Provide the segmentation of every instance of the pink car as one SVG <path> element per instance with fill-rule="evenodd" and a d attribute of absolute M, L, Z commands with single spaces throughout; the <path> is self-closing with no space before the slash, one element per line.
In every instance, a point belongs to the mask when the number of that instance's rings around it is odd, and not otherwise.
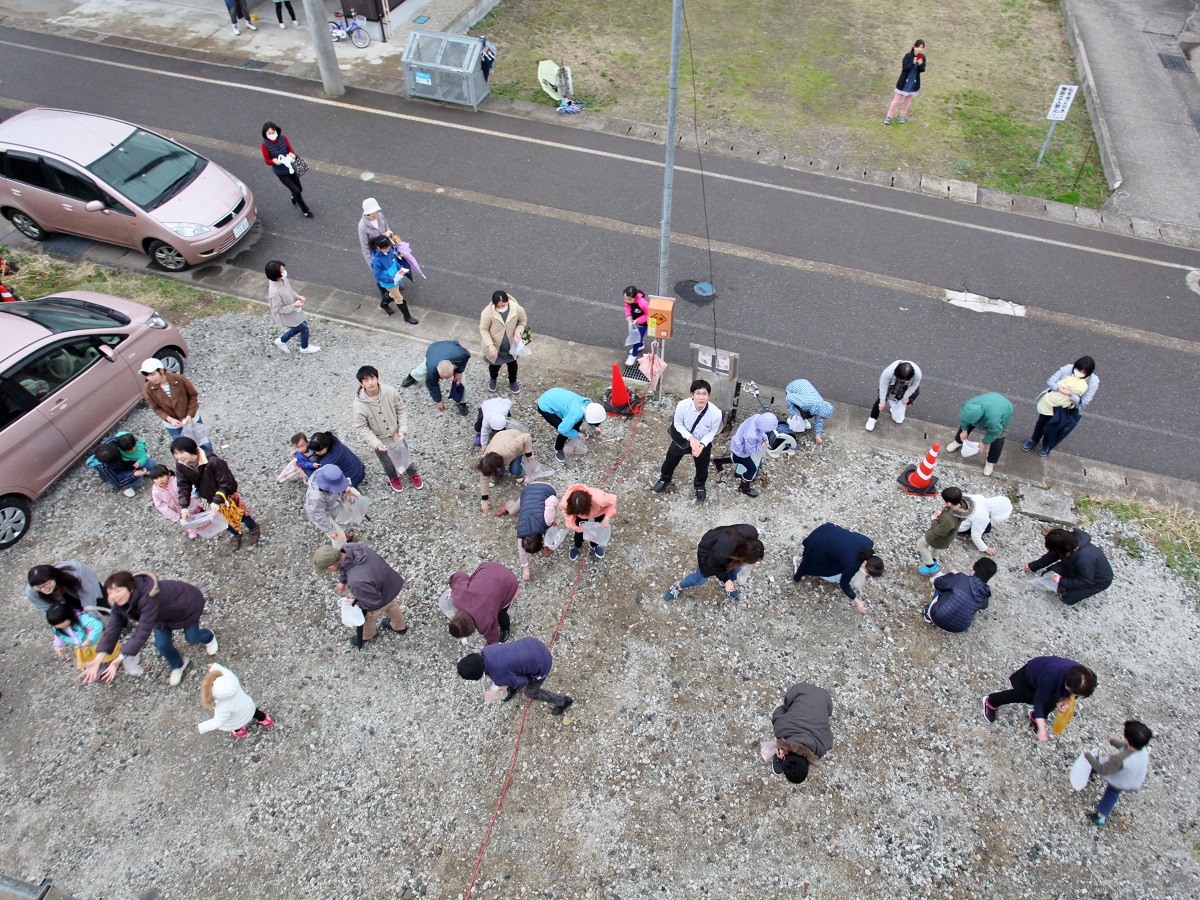
<path fill-rule="evenodd" d="M 13 544 L 25 534 L 31 521 L 30 505 L 79 458 L 88 455 L 142 397 L 141 363 L 149 357 L 159 358 L 168 371 L 181 372 L 189 349 L 180 331 L 147 306 L 113 296 L 89 292 L 67 292 L 35 300 L 0 303 L 0 468 L 0 549 Z"/>
<path fill-rule="evenodd" d="M 37 107 L 0 122 L 0 211 L 26 237 L 39 242 L 55 231 L 142 250 L 162 269 L 180 271 L 226 252 L 249 231 L 257 216 L 251 189 L 220 166 L 158 134 L 117 119 L 71 111 Z"/>

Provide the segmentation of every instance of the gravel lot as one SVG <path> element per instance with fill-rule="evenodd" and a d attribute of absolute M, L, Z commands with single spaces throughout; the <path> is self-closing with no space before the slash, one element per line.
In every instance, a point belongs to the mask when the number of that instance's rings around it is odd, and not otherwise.
<path fill-rule="evenodd" d="M 965 636 L 938 633 L 919 618 L 928 583 L 916 573 L 912 547 L 934 505 L 902 496 L 893 481 L 908 460 L 835 440 L 768 468 L 769 483 L 756 501 L 712 482 L 707 507 L 694 504 L 685 467 L 662 498 L 648 492 L 665 447 L 666 406 L 648 411 L 624 463 L 606 485 L 621 498 L 609 557 L 586 561 L 548 686 L 578 700 L 561 721 L 537 703 L 528 712 L 515 774 L 473 897 L 861 897 L 865 896 L 1186 898 L 1200 894 L 1200 840 L 1196 605 L 1146 542 L 1134 556 L 1113 546 L 1126 527 L 1104 520 L 1091 529 L 1117 570 L 1113 588 L 1073 609 L 1025 586 L 1018 571 L 1040 548 L 1040 525 L 1018 515 L 1000 527 L 992 606 Z M 224 540 L 191 543 L 151 507 L 147 486 L 134 501 L 109 492 L 80 465 L 36 505 L 33 531 L 0 559 L 10 598 L 0 614 L 9 649 L 0 662 L 4 735 L 0 871 L 88 898 L 457 897 L 463 894 L 504 779 L 521 711 L 517 703 L 483 707 L 481 689 L 454 674 L 461 650 L 435 603 L 449 573 L 493 558 L 517 567 L 512 521 L 479 516 L 471 441 L 474 407 L 485 394 L 486 370 L 474 359 L 467 374 L 471 418 L 438 413 L 420 386 L 407 389 L 412 445 L 428 487 L 393 495 L 370 455 L 365 493 L 376 502 L 362 537 L 404 574 L 408 636 L 384 634 L 360 652 L 349 649 L 329 576 L 314 574 L 308 556 L 324 539 L 303 516 L 301 486 L 275 483 L 294 430 L 348 430 L 356 367 L 371 362 L 394 384 L 424 351 L 410 340 L 316 322 L 317 356 L 279 355 L 266 317 L 234 315 L 190 325 L 191 367 L 218 452 L 229 461 L 266 536 L 234 556 Z M 154 651 L 144 653 L 145 677 L 80 688 L 71 662 L 52 656 L 49 630 L 21 596 L 28 566 L 68 558 L 192 581 L 205 589 L 224 662 L 279 724 L 244 740 L 196 733 L 204 651 L 184 648 L 193 665 L 177 690 Z M 1072 656 L 1097 670 L 1101 684 L 1062 737 L 1039 746 L 1011 708 L 991 727 L 981 718 L 978 701 L 1028 658 L 1046 652 Z M 826 686 L 835 698 L 835 748 L 801 789 L 771 777 L 757 752 L 778 699 L 798 679 Z M 1097 743 L 1132 715 L 1157 732 L 1147 790 L 1122 799 L 1107 831 L 1084 822 L 1099 790 L 1073 793 L 1065 775 L 1082 742 Z M 790 559 L 808 530 L 829 519 L 873 536 L 890 570 L 863 593 L 875 611 L 860 616 L 834 585 L 790 583 Z M 713 582 L 665 604 L 664 588 L 694 566 L 694 544 L 709 526 L 747 521 L 758 525 L 769 553 L 738 602 L 727 602 Z M 537 354 L 523 368 L 516 415 L 532 427 L 539 458 L 559 469 L 553 483 L 596 482 L 621 454 L 631 425 L 612 421 L 586 458 L 554 464 L 548 430 L 532 409 L 540 390 L 557 383 L 584 389 L 579 375 L 542 370 Z M 539 562 L 513 608 L 513 636 L 552 636 L 577 571 L 562 552 Z M 157 418 L 141 407 L 126 422 L 161 461 L 170 456 Z M 938 475 L 973 492 L 1004 485 L 942 464 Z M 946 561 L 969 568 L 975 550 L 961 543 Z M 493 490 L 493 504 L 517 495 L 510 481 Z"/>

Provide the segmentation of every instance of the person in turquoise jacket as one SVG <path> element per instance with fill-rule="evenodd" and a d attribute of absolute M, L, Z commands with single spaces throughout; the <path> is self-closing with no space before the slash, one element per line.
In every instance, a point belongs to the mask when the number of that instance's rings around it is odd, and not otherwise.
<path fill-rule="evenodd" d="M 950 453 L 958 450 L 976 428 L 985 432 L 981 442 L 988 448 L 984 470 L 985 475 L 990 476 L 1003 451 L 1006 431 L 1011 421 L 1014 410 L 1012 402 L 999 393 L 989 392 L 972 398 L 964 403 L 961 410 L 959 431 L 955 439 L 945 446 Z"/>
<path fill-rule="evenodd" d="M 557 432 L 555 448 L 556 459 L 561 462 L 565 459 L 563 449 L 569 440 L 581 435 L 580 425 L 585 422 L 598 432 L 598 425 L 605 420 L 605 410 L 600 404 L 565 389 L 556 387 L 545 391 L 538 399 L 537 404 L 538 412 Z"/>

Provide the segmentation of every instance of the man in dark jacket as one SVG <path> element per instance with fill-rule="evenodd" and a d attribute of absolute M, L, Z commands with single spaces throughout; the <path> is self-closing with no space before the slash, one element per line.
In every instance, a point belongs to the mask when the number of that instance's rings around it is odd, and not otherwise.
<path fill-rule="evenodd" d="M 427 348 L 425 363 L 426 370 L 425 384 L 431 397 L 437 404 L 439 411 L 445 412 L 446 404 L 443 398 L 440 381 L 450 379 L 452 383 L 449 395 L 450 401 L 456 404 L 460 413 L 465 416 L 469 409 L 464 401 L 465 389 L 463 382 L 463 373 L 472 354 L 456 341 L 447 340 L 434 342 Z M 410 382 L 406 378 L 403 387 Z"/>
<path fill-rule="evenodd" d="M 396 599 L 405 584 L 404 579 L 372 549 L 361 543 L 348 542 L 338 550 L 329 545 L 323 546 L 314 553 L 313 564 L 317 570 L 338 573 L 336 589 L 339 595 L 349 592 L 352 598 L 352 605 L 358 606 L 364 613 L 364 622 L 350 640 L 351 646 L 361 650 L 363 643 L 376 637 L 380 628 L 388 625 L 395 633 L 403 635 L 408 631 L 402 610 Z"/>
<path fill-rule="evenodd" d="M 464 639 L 478 631 L 483 634 L 487 645 L 506 642 L 510 633 L 510 620 L 508 610 L 519 591 L 519 584 L 515 574 L 505 566 L 497 562 L 484 562 L 470 575 L 460 571 L 452 574 L 449 579 L 452 602 L 456 610 L 449 623 L 449 632 L 454 637 Z"/>
<path fill-rule="evenodd" d="M 807 778 L 810 764 L 814 764 L 833 747 L 833 735 L 829 723 L 833 708 L 832 699 L 828 691 L 808 683 L 797 683 L 788 690 L 780 706 L 775 709 L 771 716 L 776 743 L 776 753 L 772 761 L 773 772 L 777 775 L 785 775 L 790 783 L 800 784 Z"/>
<path fill-rule="evenodd" d="M 469 654 L 460 660 L 457 667 L 460 677 L 466 680 L 478 681 L 486 674 L 496 687 L 485 693 L 485 701 L 490 702 L 497 700 L 508 701 L 523 691 L 528 698 L 552 704 L 551 715 L 561 716 L 574 702 L 572 697 L 545 690 L 542 686 L 551 671 L 553 661 L 551 653 L 544 643 L 532 636 L 509 643 L 487 645 L 481 652 Z"/>
<path fill-rule="evenodd" d="M 1063 603 L 1073 605 L 1108 588 L 1112 583 L 1114 576 L 1111 566 L 1102 550 L 1092 544 L 1089 533 L 1077 528 L 1072 531 L 1057 528 L 1049 530 L 1045 538 L 1046 554 L 1025 566 L 1028 573 L 1050 568 L 1031 582 L 1051 592 L 1056 592 Z"/>
<path fill-rule="evenodd" d="M 180 508 L 180 523 L 187 523 L 193 489 L 216 513 L 221 506 L 231 504 L 243 512 L 237 528 L 230 522 L 228 528 L 232 535 L 232 550 L 240 550 L 242 534 L 246 534 L 249 543 L 257 544 L 262 534 L 254 519 L 246 512 L 238 494 L 238 485 L 227 463 L 215 455 L 206 453 L 191 438 L 181 437 L 172 441 L 171 450 L 176 463 L 177 498 Z"/>
<path fill-rule="evenodd" d="M 974 566 L 972 575 L 958 572 L 950 572 L 933 579 L 935 591 L 930 603 L 923 610 L 924 620 L 948 632 L 960 633 L 968 630 L 977 612 L 988 607 L 991 591 L 987 583 L 997 570 L 995 560 L 985 557 L 977 560 Z"/>
<path fill-rule="evenodd" d="M 206 600 L 199 588 L 182 581 L 160 580 L 152 574 L 121 571 L 110 575 L 104 586 L 112 609 L 96 648 L 96 657 L 84 667 L 78 678 L 85 684 L 95 681 L 98 675 L 103 681 L 112 682 L 118 666 L 126 657 L 136 657 L 152 633 L 156 648 L 171 668 L 170 685 L 178 686 L 190 661 L 183 660 L 173 643 L 172 632 L 182 630 L 188 644 L 205 644 L 208 655 L 216 655 L 218 643 L 212 631 L 199 625 Z M 121 652 L 107 667 L 103 673 L 99 672 L 103 659 L 114 651 L 124 629 L 132 623 L 134 631 L 121 647 Z"/>
<path fill-rule="evenodd" d="M 884 570 L 883 560 L 874 554 L 873 541 L 866 536 L 830 523 L 823 523 L 803 540 L 803 556 L 793 557 L 794 569 L 793 580 L 799 582 L 802 577 L 815 576 L 831 582 L 838 582 L 846 596 L 853 600 L 858 610 L 865 614 L 868 610 L 856 594 L 867 577 L 880 577 Z"/>

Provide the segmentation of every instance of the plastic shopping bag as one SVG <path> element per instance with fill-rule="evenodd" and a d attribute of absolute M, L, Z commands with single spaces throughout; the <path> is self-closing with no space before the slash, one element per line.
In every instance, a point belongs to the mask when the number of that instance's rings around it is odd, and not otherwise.
<path fill-rule="evenodd" d="M 583 527 L 583 536 L 585 540 L 601 547 L 606 547 L 611 539 L 612 526 L 610 524 L 602 526 L 596 522 L 588 522 Z"/>
<path fill-rule="evenodd" d="M 900 424 L 904 422 L 906 414 L 907 407 L 901 400 L 890 400 L 888 404 L 891 417 L 896 424 Z"/>
<path fill-rule="evenodd" d="M 1046 572 L 1042 574 L 1032 577 L 1028 579 L 1029 584 L 1050 593 L 1057 593 L 1058 589 L 1058 584 L 1054 581 L 1050 572 Z"/>
<path fill-rule="evenodd" d="M 351 488 L 343 497 L 334 511 L 333 518 L 338 524 L 345 525 L 357 524 L 365 519 L 370 500 Z"/>
<path fill-rule="evenodd" d="M 636 324 L 629 323 L 628 330 L 624 345 L 630 347 L 638 344 L 641 340 L 640 330 Z"/>
<path fill-rule="evenodd" d="M 342 624 L 351 627 L 358 627 L 364 625 L 365 621 L 365 616 L 361 608 L 345 599 L 340 600 L 340 614 Z"/>
<path fill-rule="evenodd" d="M 308 478 L 307 474 L 302 470 L 294 459 L 286 464 L 277 476 L 277 482 L 282 483 L 293 480 L 300 480 L 307 482 Z"/>
<path fill-rule="evenodd" d="M 980 442 L 968 440 L 963 442 L 961 450 L 961 456 L 964 458 L 968 458 L 979 454 L 981 447 Z"/>
<path fill-rule="evenodd" d="M 194 420 L 188 424 L 183 426 L 181 430 L 181 437 L 191 438 L 199 447 L 209 443 L 209 436 L 207 426 L 202 422 Z"/>
<path fill-rule="evenodd" d="M 185 528 L 194 531 L 202 537 L 207 539 L 216 537 L 222 534 L 228 526 L 224 517 L 219 513 L 214 513 L 205 511 L 191 517 L 183 524 Z"/>
<path fill-rule="evenodd" d="M 554 474 L 554 470 L 545 466 L 536 459 L 528 460 L 524 463 L 524 475 L 527 483 L 550 478 Z"/>
<path fill-rule="evenodd" d="M 556 526 L 550 526 L 544 534 L 544 547 L 552 551 L 558 548 L 564 541 L 567 533 L 566 529 Z"/>
<path fill-rule="evenodd" d="M 401 440 L 394 442 L 388 450 L 387 454 L 399 472 L 403 472 L 407 470 L 412 463 L 411 455 L 406 440 Z"/>
<path fill-rule="evenodd" d="M 527 344 L 522 338 L 518 337 L 510 346 L 510 353 L 515 358 L 528 357 L 532 355 L 532 351 Z"/>
<path fill-rule="evenodd" d="M 1087 785 L 1092 772 L 1091 766 L 1088 762 L 1085 756 L 1081 753 L 1071 767 L 1069 777 L 1072 788 L 1077 791 L 1081 790 Z M 1094 756 L 1098 755 L 1098 751 L 1094 747 L 1091 751 Z"/>
<path fill-rule="evenodd" d="M 587 454 L 587 448 L 585 439 L 580 436 L 578 436 L 567 441 L 563 448 L 563 453 L 565 457 L 580 456 Z"/>
<path fill-rule="evenodd" d="M 761 743 L 760 752 L 764 761 L 771 761 L 776 754 L 777 750 L 777 739 L 772 739 Z"/>
<path fill-rule="evenodd" d="M 796 434 L 802 433 L 808 429 L 809 425 L 808 421 L 801 414 L 796 414 L 789 417 L 787 421 L 787 425 Z"/>
<path fill-rule="evenodd" d="M 452 598 L 451 591 L 448 586 L 440 596 L 438 602 L 438 609 L 448 618 L 452 618 L 457 610 L 453 603 Z"/>

